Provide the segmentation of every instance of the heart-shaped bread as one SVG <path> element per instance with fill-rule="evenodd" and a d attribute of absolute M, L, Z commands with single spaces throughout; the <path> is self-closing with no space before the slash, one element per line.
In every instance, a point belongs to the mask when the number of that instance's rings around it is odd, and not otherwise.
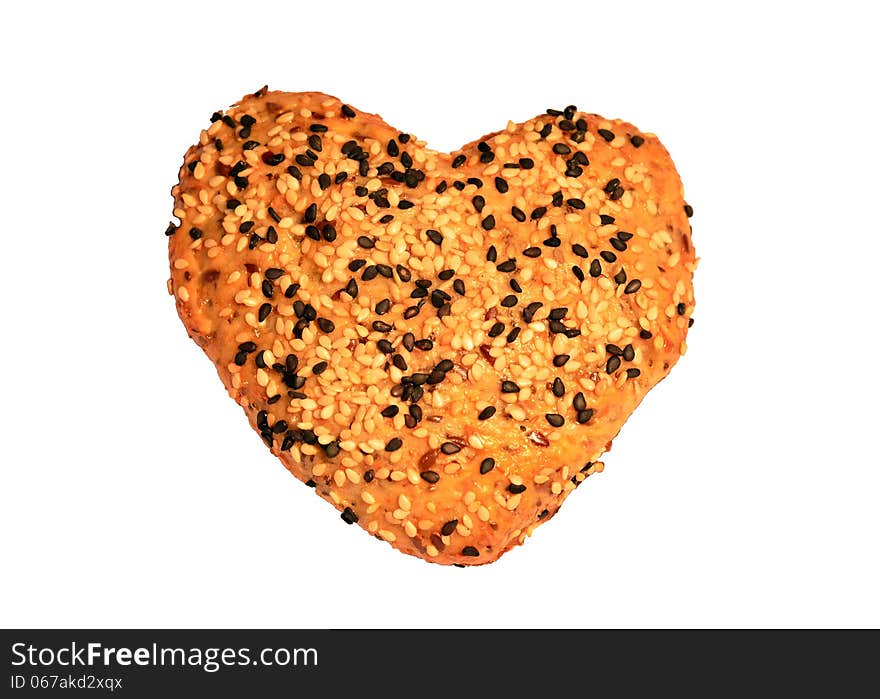
<path fill-rule="evenodd" d="M 179 225 L 169 225 L 171 276 L 169 287 L 187 331 L 213 361 L 230 395 L 241 405 L 263 440 L 291 472 L 336 507 L 345 523 L 354 523 L 406 553 L 439 563 L 472 565 L 492 562 L 554 515 L 567 495 L 603 465 L 597 461 L 648 390 L 666 375 L 683 352 L 693 304 L 692 274 L 696 264 L 681 182 L 666 150 L 656 138 L 627 123 L 565 108 L 507 127 L 449 154 L 432 151 L 423 142 L 325 94 L 270 92 L 264 88 L 214 117 L 187 154 L 173 193 Z"/>

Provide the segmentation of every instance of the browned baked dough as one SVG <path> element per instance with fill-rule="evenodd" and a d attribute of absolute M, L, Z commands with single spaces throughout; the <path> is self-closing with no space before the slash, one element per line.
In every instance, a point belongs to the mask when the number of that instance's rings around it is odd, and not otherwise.
<path fill-rule="evenodd" d="M 451 154 L 435 152 L 371 114 L 359 112 L 324 94 L 262 91 L 217 114 L 187 154 L 173 193 L 179 226 L 170 226 L 171 292 L 188 333 L 212 359 L 230 395 L 244 408 L 251 423 L 289 470 L 342 512 L 342 516 L 402 551 L 437 563 L 474 565 L 492 562 L 556 513 L 562 501 L 587 476 L 603 469 L 598 460 L 639 402 L 683 354 L 693 304 L 692 274 L 696 264 L 681 181 L 659 139 L 628 124 L 568 108 L 508 126 Z"/>

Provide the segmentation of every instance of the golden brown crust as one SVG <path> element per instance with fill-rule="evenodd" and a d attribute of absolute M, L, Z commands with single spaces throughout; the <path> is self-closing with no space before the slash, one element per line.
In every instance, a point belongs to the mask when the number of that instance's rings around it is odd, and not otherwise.
<path fill-rule="evenodd" d="M 696 263 L 679 175 L 659 139 L 624 122 L 573 111 L 541 116 L 482 138 L 451 154 L 437 153 L 394 129 L 377 116 L 353 110 L 326 94 L 259 91 L 218 115 L 187 154 L 173 193 L 180 226 L 170 233 L 171 290 L 190 337 L 210 356 L 231 396 L 243 406 L 252 425 L 290 471 L 359 525 L 402 551 L 437 563 L 475 565 L 494 561 L 556 512 L 564 498 L 587 476 L 602 469 L 599 458 L 646 392 L 666 375 L 683 352 L 693 301 L 691 279 Z"/>

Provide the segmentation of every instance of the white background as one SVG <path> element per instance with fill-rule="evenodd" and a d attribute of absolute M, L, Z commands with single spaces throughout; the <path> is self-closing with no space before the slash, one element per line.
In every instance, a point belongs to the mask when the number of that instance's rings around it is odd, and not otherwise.
<path fill-rule="evenodd" d="M 876 341 L 880 114 L 876 103 L 878 54 L 867 3 L 770 3 L 565 3 L 548 3 L 381 3 L 177 3 L 172 6 L 15 3 L 4 8 L 2 118 L 2 482 L 0 486 L 0 624 L 6 627 L 877 627 L 880 623 Z M 606 459 L 606 473 L 591 478 L 569 498 L 559 515 L 496 564 L 471 569 L 445 568 L 402 555 L 353 526 L 282 469 L 228 398 L 210 362 L 187 336 L 166 290 L 170 194 L 182 157 L 212 113 L 267 83 L 272 89 L 325 91 L 447 150 L 495 129 L 571 103 L 657 133 L 671 152 L 685 183 L 700 262 L 690 351 L 626 424 Z"/>

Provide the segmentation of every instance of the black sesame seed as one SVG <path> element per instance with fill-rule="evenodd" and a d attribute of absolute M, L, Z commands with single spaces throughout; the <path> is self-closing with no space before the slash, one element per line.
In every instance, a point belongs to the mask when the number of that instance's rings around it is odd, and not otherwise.
<path fill-rule="evenodd" d="M 580 424 L 584 424 L 590 421 L 594 413 L 594 409 L 587 409 L 577 412 L 577 422 Z"/>
<path fill-rule="evenodd" d="M 547 138 L 552 130 L 552 123 L 547 123 L 540 129 L 539 134 L 541 138 Z"/>
<path fill-rule="evenodd" d="M 552 147 L 553 152 L 559 155 L 566 155 L 571 153 L 571 149 L 566 145 L 562 143 L 557 143 Z"/>
<path fill-rule="evenodd" d="M 530 247 L 523 251 L 523 255 L 530 258 L 536 258 L 542 255 L 542 250 L 538 247 Z"/>
<path fill-rule="evenodd" d="M 619 252 L 621 252 L 627 249 L 627 244 L 623 241 L 615 237 L 610 239 L 609 241 L 612 247 Z"/>
<path fill-rule="evenodd" d="M 518 162 L 520 167 L 523 169 L 532 169 L 534 166 L 534 160 L 530 158 L 524 157 L 525 158 L 520 158 Z"/>
<path fill-rule="evenodd" d="M 314 202 L 305 209 L 303 219 L 305 223 L 315 223 L 317 216 L 317 206 Z"/>
<path fill-rule="evenodd" d="M 627 241 L 631 239 L 633 236 L 633 234 L 629 232 L 625 231 L 619 231 L 617 234 L 617 238 L 618 238 L 623 241 Z"/>
<path fill-rule="evenodd" d="M 601 269 L 601 265 L 598 260 L 594 259 L 591 263 L 589 270 L 590 275 L 595 278 L 600 276 L 602 271 Z"/>
<path fill-rule="evenodd" d="M 638 149 L 644 142 L 644 138 L 638 135 L 633 135 L 630 139 L 631 144 Z"/>
<path fill-rule="evenodd" d="M 374 331 L 385 333 L 390 332 L 393 328 L 393 326 L 385 322 L 381 321 L 375 321 L 371 324 Z"/>
<path fill-rule="evenodd" d="M 611 355 L 616 356 L 620 356 L 623 354 L 623 350 L 615 344 L 611 343 L 606 344 L 606 352 Z"/>
<path fill-rule="evenodd" d="M 485 205 L 485 199 L 482 195 L 477 195 L 473 197 L 472 202 L 475 209 L 478 213 L 482 212 Z"/>
<path fill-rule="evenodd" d="M 496 412 L 496 408 L 493 406 L 488 406 L 482 410 L 478 415 L 478 420 L 485 420 L 491 418 Z"/>
<path fill-rule="evenodd" d="M 504 380 L 501 385 L 501 389 L 502 393 L 516 393 L 520 392 L 520 388 L 517 384 L 512 381 L 508 380 Z"/>
<path fill-rule="evenodd" d="M 452 168 L 458 168 L 466 162 L 466 155 L 460 154 L 453 159 L 452 164 Z"/>
<path fill-rule="evenodd" d="M 288 286 L 284 294 L 285 298 L 289 299 L 293 297 L 301 286 L 297 283 Z"/>
<path fill-rule="evenodd" d="M 346 523 L 350 525 L 355 523 L 358 521 L 358 517 L 353 511 L 350 507 L 346 507 L 341 514 L 341 519 Z"/>
<path fill-rule="evenodd" d="M 411 278 L 411 273 L 409 269 L 401 264 L 398 264 L 396 267 L 397 274 L 401 281 L 405 282 L 409 282 Z"/>
<path fill-rule="evenodd" d="M 635 354 L 632 344 L 627 344 L 624 348 L 622 354 L 623 359 L 627 361 L 633 361 Z"/>
<path fill-rule="evenodd" d="M 511 294 L 506 296 L 501 300 L 500 305 L 503 307 L 509 308 L 514 306 L 517 304 L 518 300 L 517 296 Z"/>
<path fill-rule="evenodd" d="M 403 443 L 401 439 L 397 437 L 394 437 L 386 444 L 385 449 L 386 452 L 393 452 L 399 450 L 402 446 Z"/>
<path fill-rule="evenodd" d="M 563 397 L 565 393 L 565 385 L 559 377 L 555 377 L 552 386 L 552 393 L 558 398 Z"/>
<path fill-rule="evenodd" d="M 503 194 L 508 192 L 509 186 L 506 180 L 500 177 L 495 177 L 495 186 L 498 192 Z"/>
<path fill-rule="evenodd" d="M 682 302 L 681 302 L 677 304 L 676 309 L 678 315 L 684 315 L 686 311 L 686 305 Z"/>
<path fill-rule="evenodd" d="M 478 549 L 473 546 L 465 546 L 462 550 L 462 555 L 470 557 L 477 557 L 480 555 Z"/>
<path fill-rule="evenodd" d="M 588 258 L 588 252 L 584 246 L 579 244 L 572 245 L 572 250 L 574 253 L 576 255 L 583 258 Z"/>
<path fill-rule="evenodd" d="M 512 290 L 516 293 L 522 293 L 523 289 L 519 283 L 514 277 L 509 280 L 509 285 Z"/>
<path fill-rule="evenodd" d="M 315 364 L 312 370 L 315 375 L 319 375 L 323 373 L 328 367 L 328 362 L 322 361 Z"/>
<path fill-rule="evenodd" d="M 574 124 L 571 120 L 567 119 L 563 119 L 558 124 L 560 129 L 564 131 L 574 131 L 576 128 Z"/>
<path fill-rule="evenodd" d="M 615 254 L 609 251 L 601 251 L 600 256 L 605 261 L 610 263 L 616 261 L 617 258 Z"/>
<path fill-rule="evenodd" d="M 581 199 L 577 198 L 570 198 L 566 200 L 567 204 L 574 209 L 579 210 L 583 210 L 585 207 L 585 203 Z"/>
<path fill-rule="evenodd" d="M 509 344 L 515 341 L 521 332 L 521 328 L 515 327 L 510 331 L 506 337 L 506 342 Z"/>
<path fill-rule="evenodd" d="M 287 173 L 293 177 L 298 180 L 302 180 L 302 173 L 299 168 L 298 169 L 295 165 L 291 165 L 287 167 Z"/>
<path fill-rule="evenodd" d="M 686 204 L 684 206 L 684 210 L 688 218 L 692 217 L 694 212 L 692 207 L 690 205 Z"/>
<path fill-rule="evenodd" d="M 440 479 L 440 475 L 436 472 L 432 470 L 426 470 L 419 473 L 422 479 L 431 484 L 437 483 Z"/>
<path fill-rule="evenodd" d="M 495 459 L 489 457 L 482 460 L 480 467 L 480 474 L 484 475 L 490 472 L 495 466 Z"/>
<path fill-rule="evenodd" d="M 617 272 L 613 277 L 616 284 L 620 285 L 625 283 L 627 279 L 627 276 L 625 271 L 622 267 L 619 272 Z"/>
<path fill-rule="evenodd" d="M 341 107 L 342 114 L 347 118 L 354 118 L 356 115 L 356 111 L 349 106 L 344 103 Z"/>
<path fill-rule="evenodd" d="M 450 455 L 460 452 L 462 448 L 460 445 L 454 442 L 445 442 L 440 446 L 440 450 L 443 454 Z"/>
<path fill-rule="evenodd" d="M 432 229 L 426 230 L 426 234 L 429 239 L 430 240 L 437 245 L 441 245 L 443 241 L 443 236 L 439 231 Z"/>
<path fill-rule="evenodd" d="M 367 249 L 371 249 L 375 247 L 375 241 L 371 238 L 367 236 L 359 236 L 357 239 L 357 244 L 361 247 Z"/>
<path fill-rule="evenodd" d="M 611 375 L 615 371 L 620 367 L 621 361 L 619 357 L 615 355 L 609 358 L 606 364 L 606 373 Z"/>
<path fill-rule="evenodd" d="M 515 206 L 511 207 L 511 212 L 514 218 L 519 222 L 524 222 L 526 219 L 526 214 L 522 210 Z"/>
<path fill-rule="evenodd" d="M 535 314 L 538 310 L 543 304 L 540 302 L 533 302 L 528 304 L 525 308 L 522 313 L 523 318 L 526 323 L 531 323 L 533 319 Z"/>
<path fill-rule="evenodd" d="M 600 221 L 603 226 L 604 225 L 612 224 L 615 222 L 615 218 L 612 216 L 604 214 L 600 214 Z"/>
<path fill-rule="evenodd" d="M 525 491 L 528 488 L 524 485 L 520 484 L 514 484 L 512 483 L 508 485 L 507 489 L 510 493 L 515 494 L 519 494 Z"/>
<path fill-rule="evenodd" d="M 578 392 L 573 399 L 572 405 L 576 412 L 580 412 L 586 409 L 586 401 L 583 392 Z"/>
<path fill-rule="evenodd" d="M 201 238 L 203 234 L 202 230 L 196 227 L 192 227 L 189 231 L 189 235 L 192 240 L 197 240 Z"/>
<path fill-rule="evenodd" d="M 492 230 L 495 226 L 495 220 L 494 215 L 490 214 L 482 220 L 481 224 L 483 229 L 488 230 Z"/>
<path fill-rule="evenodd" d="M 532 220 L 537 220 L 541 218 L 546 214 L 547 208 L 543 206 L 535 208 L 532 212 L 530 216 Z"/>
<path fill-rule="evenodd" d="M 516 260 L 512 258 L 497 265 L 496 268 L 499 272 L 508 273 L 516 271 Z"/>
<path fill-rule="evenodd" d="M 632 279 L 626 286 L 623 293 L 630 294 L 635 293 L 641 288 L 642 282 L 638 279 Z"/>
<path fill-rule="evenodd" d="M 456 293 L 464 297 L 466 291 L 465 288 L 465 282 L 461 279 L 456 279 L 453 283 L 453 288 Z"/>
<path fill-rule="evenodd" d="M 653 336 L 651 332 L 644 329 L 640 331 L 639 335 L 641 339 L 651 339 Z"/>
<path fill-rule="evenodd" d="M 614 133 L 606 129 L 598 129 L 598 133 L 602 138 L 608 142 L 612 141 L 615 137 Z"/>
<path fill-rule="evenodd" d="M 559 367 L 563 366 L 567 363 L 571 356 L 567 354 L 561 354 L 555 356 L 553 360 L 553 364 L 555 367 Z"/>
<path fill-rule="evenodd" d="M 381 411 L 381 415 L 388 418 L 395 417 L 399 412 L 399 407 L 395 405 L 389 405 Z"/>
<path fill-rule="evenodd" d="M 544 240 L 542 244 L 545 246 L 553 248 L 560 247 L 561 245 L 561 240 L 557 237 L 551 237 Z"/>
<path fill-rule="evenodd" d="M 272 310 L 272 306 L 268 303 L 263 303 L 259 308 L 258 314 L 258 318 L 259 322 L 263 322 L 268 317 Z"/>
<path fill-rule="evenodd" d="M 449 536 L 453 534 L 458 524 L 458 519 L 454 519 L 444 523 L 440 531 L 441 535 L 445 536 Z"/>
<path fill-rule="evenodd" d="M 545 415 L 545 418 L 550 425 L 554 427 L 561 427 L 564 423 L 564 417 L 558 414 L 549 413 Z"/>
<path fill-rule="evenodd" d="M 637 368 L 630 368 L 626 370 L 626 374 L 628 378 L 634 378 L 638 377 L 641 373 L 641 371 Z"/>

